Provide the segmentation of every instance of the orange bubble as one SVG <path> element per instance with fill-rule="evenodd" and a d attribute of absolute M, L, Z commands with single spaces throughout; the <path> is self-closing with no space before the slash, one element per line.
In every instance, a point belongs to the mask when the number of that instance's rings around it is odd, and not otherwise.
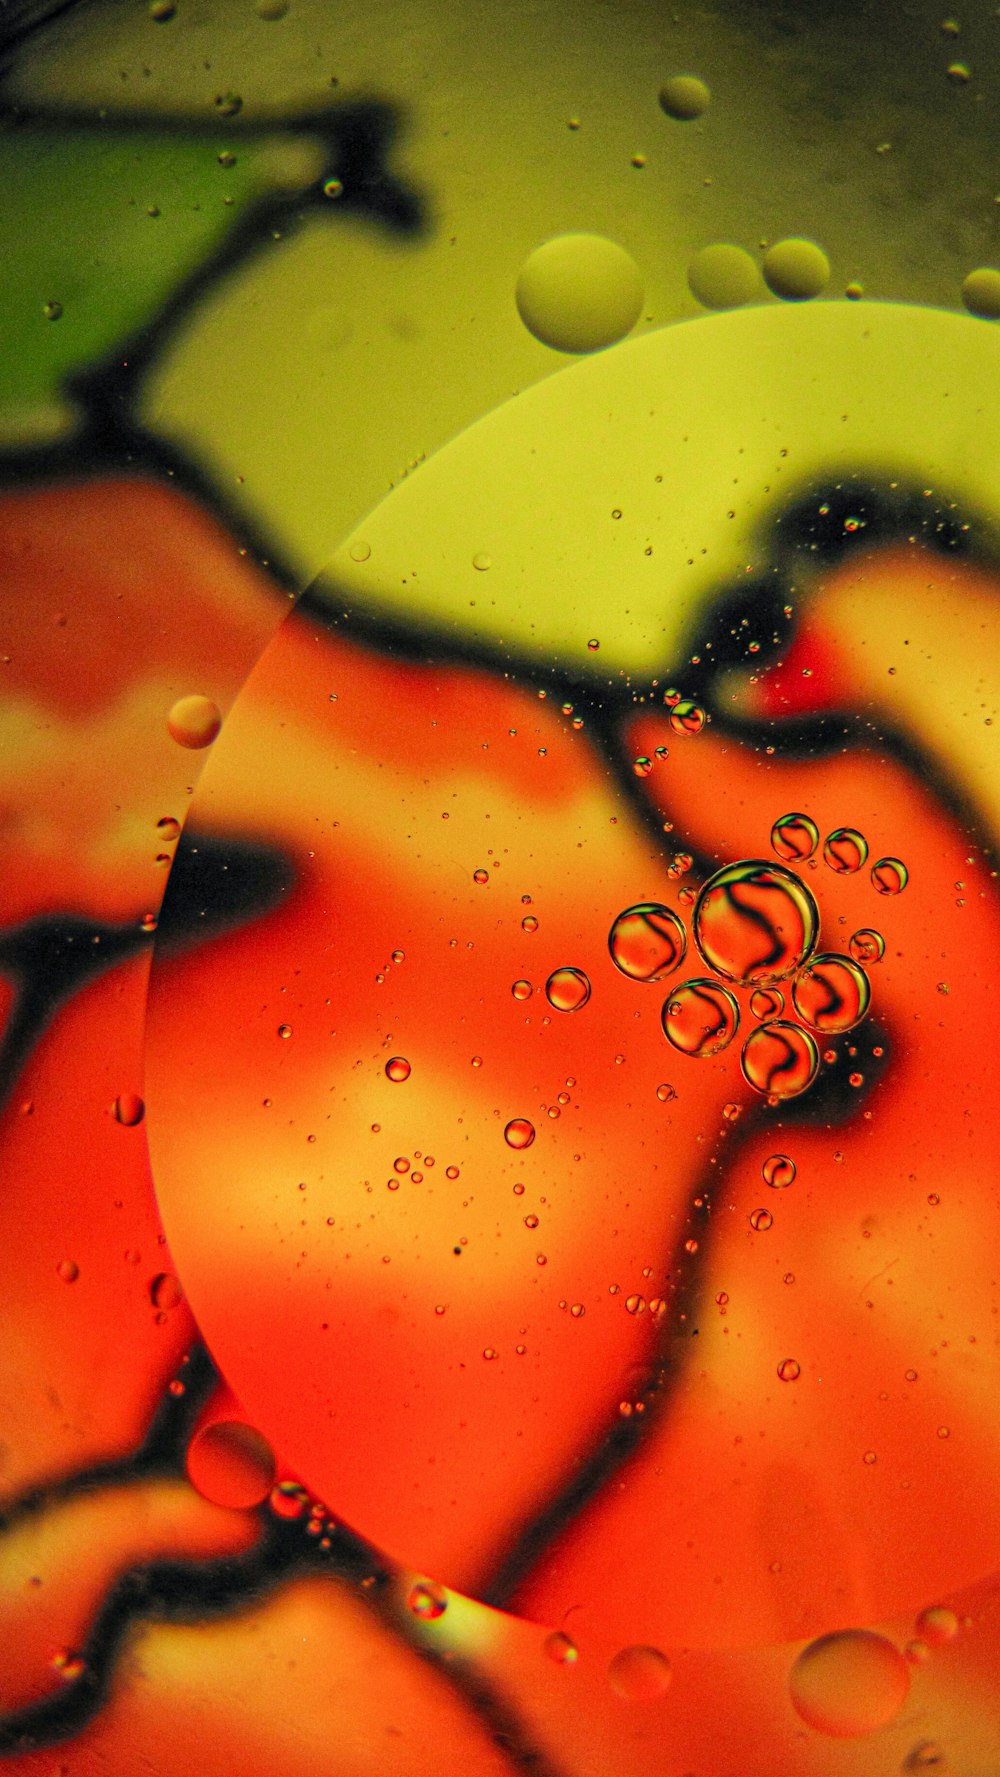
<path fill-rule="evenodd" d="M 171 737 L 181 746 L 194 750 L 206 748 L 215 740 L 221 728 L 222 718 L 218 706 L 209 698 L 201 694 L 193 694 L 178 699 L 168 712 L 167 725 Z"/>
<path fill-rule="evenodd" d="M 700 1058 L 712 1057 L 726 1047 L 737 1030 L 739 1022 L 739 1006 L 731 992 L 719 983 L 708 979 L 694 979 L 681 984 L 663 1004 L 661 1018 L 664 1034 L 673 1047 L 688 1055 Z"/>
<path fill-rule="evenodd" d="M 861 966 L 851 958 L 829 953 L 821 953 L 813 957 L 808 965 L 796 978 L 792 990 L 793 1007 L 805 1024 L 824 1034 L 844 1033 L 854 1028 L 866 1015 L 870 1001 L 870 984 Z"/>
<path fill-rule="evenodd" d="M 816 945 L 819 929 L 819 912 L 812 894 L 794 873 L 782 865 L 750 858 L 722 868 L 704 884 L 698 896 L 692 923 L 693 938 L 705 962 L 726 980 L 742 984 L 770 985 L 791 973 L 806 961 Z"/>
<path fill-rule="evenodd" d="M 564 1012 L 573 1012 L 585 1006 L 591 996 L 591 985 L 589 979 L 583 971 L 575 967 L 567 966 L 555 970 L 548 978 L 545 989 L 546 997 L 554 1009 Z"/>
<path fill-rule="evenodd" d="M 625 1701 L 651 1701 L 664 1694 L 669 1686 L 672 1674 L 669 1660 L 659 1649 L 650 1646 L 636 1645 L 621 1649 L 609 1663 L 608 1678 L 611 1689 Z"/>
<path fill-rule="evenodd" d="M 534 1141 L 536 1132 L 531 1122 L 523 1118 L 515 1118 L 508 1122 L 504 1130 L 504 1138 L 508 1145 L 515 1149 L 524 1149 L 530 1146 Z"/>
<path fill-rule="evenodd" d="M 608 941 L 611 957 L 617 968 L 630 979 L 645 983 L 656 983 L 677 968 L 685 956 L 687 940 L 683 923 L 667 906 L 653 902 L 638 904 L 626 909 L 616 917 L 610 931 Z"/>
<path fill-rule="evenodd" d="M 790 812 L 778 818 L 771 830 L 771 844 L 777 855 L 787 862 L 801 862 L 811 857 L 818 843 L 819 832 L 815 822 L 807 815 L 797 812 Z"/>
<path fill-rule="evenodd" d="M 808 1725 L 829 1736 L 847 1738 L 868 1734 L 893 1719 L 907 1698 L 910 1680 L 906 1661 L 896 1647 L 883 1636 L 868 1630 L 843 1630 L 820 1637 L 800 1652 L 789 1674 L 790 1697 L 796 1711 Z"/>
<path fill-rule="evenodd" d="M 388 1079 L 394 1083 L 402 1083 L 410 1077 L 411 1071 L 411 1065 L 405 1057 L 399 1056 L 394 1056 L 386 1063 L 384 1071 Z"/>
<path fill-rule="evenodd" d="M 920 1613 L 916 1621 L 916 1629 L 919 1636 L 931 1647 L 943 1645 L 954 1638 L 958 1631 L 959 1621 L 955 1612 L 946 1606 L 929 1606 Z"/>
<path fill-rule="evenodd" d="M 823 857 L 828 866 L 839 874 L 853 874 L 861 868 L 867 859 L 869 849 L 866 839 L 858 830 L 847 827 L 842 827 L 833 830 L 828 836 L 823 846 Z"/>
<path fill-rule="evenodd" d="M 133 1093 L 126 1093 L 118 1095 L 111 1108 L 116 1121 L 125 1127 L 133 1127 L 142 1121 L 145 1113 L 145 1104 L 141 1097 Z"/>
<path fill-rule="evenodd" d="M 206 1426 L 194 1436 L 187 1455 L 187 1472 L 192 1484 L 204 1498 L 216 1504 L 233 1508 L 249 1508 L 259 1504 L 268 1497 L 274 1484 L 276 1464 L 272 1449 L 261 1433 L 246 1422 L 237 1420 L 218 1420 Z"/>
<path fill-rule="evenodd" d="M 769 1097 L 788 1098 L 801 1094 L 813 1083 L 819 1068 L 819 1054 L 815 1041 L 809 1032 L 786 1020 L 776 1020 L 761 1025 L 747 1037 L 742 1054 L 742 1070 L 747 1081 L 755 1090 Z"/>

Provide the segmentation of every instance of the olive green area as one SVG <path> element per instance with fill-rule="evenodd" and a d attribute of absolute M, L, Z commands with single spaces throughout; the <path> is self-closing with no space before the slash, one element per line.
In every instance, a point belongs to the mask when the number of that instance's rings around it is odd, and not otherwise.
<path fill-rule="evenodd" d="M 62 387 L 70 374 L 129 346 L 189 274 L 215 250 L 266 180 L 268 150 L 262 142 L 235 146 L 235 165 L 220 164 L 219 154 L 229 157 L 221 134 L 192 135 L 107 126 L 82 129 L 8 125 L 0 135 L 0 302 L 4 331 L 0 368 L 0 425 L 32 428 L 32 415 L 59 414 Z"/>

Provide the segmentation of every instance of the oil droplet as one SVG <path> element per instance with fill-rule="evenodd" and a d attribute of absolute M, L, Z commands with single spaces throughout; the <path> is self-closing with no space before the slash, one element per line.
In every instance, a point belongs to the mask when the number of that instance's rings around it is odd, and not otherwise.
<path fill-rule="evenodd" d="M 216 1504 L 239 1509 L 246 1509 L 262 1503 L 270 1494 L 275 1478 L 275 1459 L 269 1443 L 255 1427 L 243 1421 L 231 1419 L 212 1422 L 195 1435 L 187 1454 L 187 1473 L 194 1487 L 205 1498 Z"/>
<path fill-rule="evenodd" d="M 674 971 L 685 957 L 687 939 L 683 923 L 673 911 L 660 903 L 640 903 L 628 908 L 618 915 L 611 928 L 608 939 L 609 950 L 616 967 L 632 980 L 654 984 Z"/>
<path fill-rule="evenodd" d="M 625 1305 L 627 1312 L 633 1316 L 643 1311 L 646 1305 L 644 1297 L 638 1293 L 633 1293 L 626 1298 Z"/>
<path fill-rule="evenodd" d="M 673 1086 L 667 1083 L 662 1083 L 656 1087 L 656 1096 L 662 1102 L 668 1102 L 677 1098 L 676 1091 Z"/>
<path fill-rule="evenodd" d="M 556 1664 L 565 1665 L 574 1664 L 578 1658 L 578 1650 L 576 1645 L 568 1635 L 561 1631 L 556 1631 L 547 1636 L 543 1644 L 543 1650 L 547 1657 Z"/>
<path fill-rule="evenodd" d="M 504 1130 L 504 1139 L 512 1149 L 524 1149 L 530 1146 L 535 1138 L 535 1128 L 529 1120 L 522 1118 L 515 1118 L 508 1122 Z"/>
<path fill-rule="evenodd" d="M 960 1622 L 955 1612 L 947 1607 L 938 1605 L 928 1607 L 919 1614 L 915 1625 L 917 1633 L 931 1647 L 943 1645 L 953 1639 L 958 1632 Z"/>
<path fill-rule="evenodd" d="M 46 302 L 43 306 L 42 312 L 44 317 L 51 321 L 57 321 L 63 315 L 63 304 L 57 300 L 53 299 Z"/>
<path fill-rule="evenodd" d="M 659 91 L 659 104 L 666 115 L 677 121 L 692 121 L 702 116 L 710 104 L 711 96 L 709 86 L 699 77 L 688 74 L 680 74 L 670 77 Z"/>
<path fill-rule="evenodd" d="M 170 1273 L 162 1273 L 154 1277 L 150 1286 L 150 1299 L 153 1306 L 159 1310 L 167 1312 L 179 1306 L 183 1298 L 183 1293 L 178 1279 Z"/>
<path fill-rule="evenodd" d="M 800 1653 L 789 1674 L 790 1698 L 798 1714 L 809 1726 L 832 1737 L 848 1738 L 868 1734 L 895 1717 L 907 1697 L 910 1681 L 908 1668 L 902 1655 L 887 1638 L 868 1630 L 842 1630 L 818 1638 Z"/>
<path fill-rule="evenodd" d="M 518 979 L 512 985 L 511 991 L 514 998 L 522 1002 L 532 996 L 533 990 L 531 983 L 525 979 Z"/>
<path fill-rule="evenodd" d="M 546 996 L 552 1008 L 564 1012 L 574 1012 L 585 1006 L 591 995 L 591 983 L 583 971 L 574 967 L 567 966 L 556 969 L 548 978 L 545 989 Z"/>
<path fill-rule="evenodd" d="M 1000 270 L 984 266 L 976 269 L 967 275 L 961 286 L 962 303 L 971 314 L 984 319 L 1000 319 Z"/>
<path fill-rule="evenodd" d="M 220 731 L 222 718 L 217 705 L 209 698 L 201 694 L 193 694 L 178 699 L 169 710 L 167 718 L 168 731 L 175 742 L 188 749 L 199 750 L 211 745 Z"/>
<path fill-rule="evenodd" d="M 143 1099 L 135 1093 L 122 1093 L 114 1101 L 112 1109 L 115 1120 L 120 1124 L 127 1127 L 134 1127 L 143 1120 L 145 1113 L 145 1105 Z"/>
<path fill-rule="evenodd" d="M 625 1701 L 651 1701 L 664 1694 L 671 1681 L 671 1668 L 669 1660 L 659 1649 L 649 1646 L 637 1645 L 621 1649 L 611 1660 L 608 1667 L 608 1680 L 612 1690 Z"/>
<path fill-rule="evenodd" d="M 762 1165 L 762 1175 L 766 1184 L 774 1189 L 784 1189 L 791 1185 L 796 1176 L 797 1169 L 793 1160 L 786 1155 L 780 1153 L 769 1156 Z"/>
<path fill-rule="evenodd" d="M 771 984 L 799 968 L 814 951 L 819 929 L 819 912 L 813 896 L 795 874 L 782 865 L 753 859 L 723 867 L 703 885 L 696 903 L 692 926 L 694 940 L 704 960 L 725 979 L 741 984 Z"/>
<path fill-rule="evenodd" d="M 856 961 L 870 966 L 882 959 L 885 949 L 885 940 L 881 933 L 871 928 L 860 928 L 850 938 L 848 947 L 852 957 Z"/>
<path fill-rule="evenodd" d="M 80 1654 L 69 1648 L 60 1648 L 53 1653 L 50 1662 L 50 1666 L 61 1674 L 62 1678 L 67 1682 L 71 1682 L 81 1676 L 85 1669 L 85 1662 Z"/>
<path fill-rule="evenodd" d="M 789 1382 L 797 1380 L 801 1373 L 801 1366 L 796 1359 L 789 1357 L 782 1360 L 777 1367 L 777 1374 L 782 1381 Z"/>
<path fill-rule="evenodd" d="M 752 256 L 739 246 L 728 243 L 713 243 L 695 253 L 688 265 L 687 280 L 692 294 L 702 306 L 714 310 L 723 310 L 737 307 L 760 298 L 763 294 L 759 270 Z"/>
<path fill-rule="evenodd" d="M 700 733 L 705 725 L 706 713 L 702 706 L 690 699 L 680 699 L 670 711 L 668 719 L 673 732 L 682 735 L 694 735 Z"/>
<path fill-rule="evenodd" d="M 640 315 L 643 299 L 642 283 L 634 259 L 617 243 L 604 237 L 584 233 L 568 233 L 552 238 L 535 249 L 524 262 L 516 282 L 515 299 L 523 323 L 538 340 L 559 352 L 585 353 L 603 349 L 628 335 Z"/>
<path fill-rule="evenodd" d="M 765 253 L 762 265 L 764 279 L 771 292 L 784 300 L 799 301 L 814 298 L 823 290 L 830 278 L 830 264 L 825 252 L 813 241 L 799 237 L 791 237 L 778 242 Z"/>
<path fill-rule="evenodd" d="M 770 1211 L 761 1206 L 754 1209 L 748 1217 L 751 1227 L 756 1231 L 767 1232 L 773 1224 L 773 1217 Z"/>
<path fill-rule="evenodd" d="M 901 860 L 891 857 L 883 857 L 873 864 L 871 870 L 871 880 L 877 892 L 888 897 L 901 893 L 908 883 L 908 868 Z"/>
<path fill-rule="evenodd" d="M 401 1083 L 408 1079 L 411 1073 L 411 1065 L 405 1057 L 399 1056 L 394 1056 L 386 1063 L 384 1071 L 388 1079 L 394 1083 Z"/>
<path fill-rule="evenodd" d="M 217 114 L 224 117 L 231 117 L 237 115 L 242 110 L 243 102 L 242 97 L 233 91 L 228 91 L 223 94 L 216 94 L 214 101 L 214 106 Z"/>
<path fill-rule="evenodd" d="M 325 196 L 331 200 L 335 200 L 341 197 L 344 189 L 342 181 L 336 177 L 331 177 L 324 181 L 322 189 Z"/>
<path fill-rule="evenodd" d="M 71 1284 L 76 1282 L 79 1277 L 79 1267 L 76 1262 L 70 1259 L 64 1259 L 56 1266 L 57 1274 L 64 1283 Z"/>
<path fill-rule="evenodd" d="M 149 7 L 149 17 L 156 22 L 167 22 L 175 16 L 176 8 L 173 0 L 151 0 Z"/>
<path fill-rule="evenodd" d="M 284 18 L 288 11 L 288 0 L 256 0 L 255 9 L 257 16 L 264 21 L 275 22 Z"/>
<path fill-rule="evenodd" d="M 903 1769 L 906 1774 L 933 1772 L 938 1773 L 938 1777 L 943 1777 L 946 1762 L 944 1751 L 938 1743 L 926 1739 L 914 1746 L 903 1763 Z"/>
<path fill-rule="evenodd" d="M 273 1487 L 269 1496 L 269 1504 L 275 1515 L 285 1520 L 294 1520 L 304 1515 L 308 1502 L 308 1495 L 301 1483 L 285 1481 Z"/>
<path fill-rule="evenodd" d="M 819 1066 L 819 1051 L 811 1034 L 787 1020 L 774 1020 L 761 1025 L 748 1036 L 743 1048 L 741 1062 L 743 1073 L 749 1084 L 763 1095 L 780 1099 L 799 1095 L 813 1083 Z"/>
<path fill-rule="evenodd" d="M 750 998 L 750 1009 L 755 1018 L 762 1020 L 779 1017 L 784 1010 L 784 995 L 777 987 L 755 989 Z"/>
<path fill-rule="evenodd" d="M 787 862 L 801 862 L 811 857 L 819 841 L 819 832 L 816 823 L 807 815 L 797 812 L 790 812 L 778 818 L 771 830 L 771 844 L 777 855 Z"/>
<path fill-rule="evenodd" d="M 842 1033 L 853 1029 L 866 1015 L 870 1001 L 870 984 L 864 970 L 850 958 L 831 953 L 821 953 L 814 956 L 809 964 L 795 979 L 792 989 L 793 1005 L 802 1021 L 821 1034 Z"/>
<path fill-rule="evenodd" d="M 639 755 L 633 761 L 633 774 L 639 777 L 647 777 L 652 771 L 653 767 L 653 763 L 651 758 L 645 755 Z"/>
<path fill-rule="evenodd" d="M 358 540 L 351 545 L 349 552 L 351 560 L 359 564 L 366 562 L 371 556 L 371 546 L 367 541 Z"/>
<path fill-rule="evenodd" d="M 172 817 L 164 817 L 157 822 L 157 831 L 163 843 L 170 843 L 178 838 L 180 831 L 180 823 Z"/>
<path fill-rule="evenodd" d="M 521 924 L 523 930 L 529 934 L 534 933 L 538 928 L 538 921 L 536 917 L 532 915 L 527 915 L 522 919 Z"/>
<path fill-rule="evenodd" d="M 868 844 L 861 833 L 849 827 L 842 827 L 833 830 L 826 839 L 823 849 L 823 857 L 829 867 L 840 874 L 853 874 L 863 866 L 868 856 Z"/>
<path fill-rule="evenodd" d="M 411 1588 L 407 1600 L 407 1606 L 413 1615 L 424 1621 L 437 1620 L 444 1614 L 447 1608 L 447 1595 L 444 1589 L 428 1581 L 420 1581 Z"/>
<path fill-rule="evenodd" d="M 952 62 L 946 70 L 948 79 L 954 84 L 959 85 L 967 84 L 971 77 L 971 72 L 967 64 L 962 62 Z"/>
<path fill-rule="evenodd" d="M 473 879 L 476 884 L 482 886 L 488 883 L 489 879 L 489 871 L 482 867 L 479 867 L 473 871 Z"/>
<path fill-rule="evenodd" d="M 293 1034 L 293 1029 L 289 1024 L 285 1023 L 278 1026 L 277 1033 L 280 1039 L 287 1040 L 291 1038 Z"/>
<path fill-rule="evenodd" d="M 739 1007 L 732 993 L 722 985 L 709 979 L 693 979 L 680 985 L 663 1004 L 661 1019 L 664 1033 L 670 1043 L 683 1053 L 700 1058 L 707 1058 L 717 1054 L 729 1044 L 739 1025 Z"/>

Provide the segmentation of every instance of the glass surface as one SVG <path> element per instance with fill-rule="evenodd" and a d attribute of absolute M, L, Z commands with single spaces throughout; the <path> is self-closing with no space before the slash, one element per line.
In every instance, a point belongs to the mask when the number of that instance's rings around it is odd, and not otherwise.
<path fill-rule="evenodd" d="M 1000 461 L 996 11 L 740 0 L 716 10 L 642 0 L 426 0 L 333 10 L 319 0 L 6 5 L 1 23 L 0 698 L 0 1179 L 0 1754 L 29 1777 L 229 1777 L 407 1777 L 463 1769 L 489 1777 L 868 1777 L 881 1772 L 997 1777 L 998 1646 L 996 1052 Z"/>

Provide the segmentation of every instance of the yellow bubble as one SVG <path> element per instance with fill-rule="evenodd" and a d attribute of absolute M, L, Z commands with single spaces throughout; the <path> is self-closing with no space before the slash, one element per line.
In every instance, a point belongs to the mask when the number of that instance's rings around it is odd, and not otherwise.
<path fill-rule="evenodd" d="M 221 714 L 216 704 L 205 695 L 195 694 L 178 699 L 168 712 L 167 723 L 169 734 L 181 746 L 195 750 L 207 747 L 214 741 L 221 727 Z"/>
<path fill-rule="evenodd" d="M 964 306 L 972 314 L 981 318 L 1000 319 L 1000 270 L 984 266 L 973 270 L 964 280 L 961 287 L 961 295 Z"/>
<path fill-rule="evenodd" d="M 556 236 L 535 249 L 524 262 L 516 282 L 515 299 L 523 323 L 538 340 L 558 351 L 584 353 L 600 350 L 624 338 L 636 323 L 642 308 L 643 289 L 639 271 L 630 255 L 616 242 L 601 236 L 580 233 Z"/>
<path fill-rule="evenodd" d="M 609 1684 L 618 1696 L 627 1701 L 651 1701 L 662 1695 L 669 1687 L 671 1676 L 670 1662 L 660 1650 L 650 1646 L 636 1645 L 623 1648 L 610 1661 L 608 1669 Z"/>
<path fill-rule="evenodd" d="M 687 277 L 690 291 L 704 307 L 715 310 L 733 308 L 761 298 L 763 294 L 759 269 L 750 254 L 741 247 L 727 243 L 716 243 L 704 247 L 695 254 L 688 267 Z"/>
<path fill-rule="evenodd" d="M 691 121 L 703 115 L 711 101 L 710 89 L 702 79 L 694 75 L 680 74 L 672 77 L 665 82 L 659 93 L 659 103 L 665 114 L 678 121 Z"/>
<path fill-rule="evenodd" d="M 808 239 L 792 237 L 778 242 L 766 252 L 763 262 L 763 275 L 768 288 L 776 295 L 786 300 L 800 301 L 815 297 L 823 290 L 830 278 L 830 265 L 826 254 L 818 244 Z"/>
<path fill-rule="evenodd" d="M 896 1647 L 883 1636 L 867 1630 L 843 1630 L 826 1635 L 808 1645 L 796 1659 L 789 1677 L 791 1700 L 798 1714 L 808 1725 L 831 1737 L 848 1738 L 868 1734 L 894 1718 L 908 1695 L 910 1679 L 906 1661 Z"/>

